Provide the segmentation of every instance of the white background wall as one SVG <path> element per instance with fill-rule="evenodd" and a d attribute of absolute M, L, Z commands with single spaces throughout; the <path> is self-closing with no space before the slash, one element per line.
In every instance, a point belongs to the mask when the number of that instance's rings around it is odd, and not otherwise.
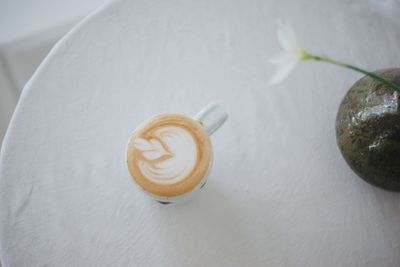
<path fill-rule="evenodd" d="M 43 59 L 58 39 L 62 36 L 81 19 L 102 4 L 106 0 L 36 0 L 32 1 L 16 0 L 0 0 L 0 145 L 21 91 L 25 84 Z"/>

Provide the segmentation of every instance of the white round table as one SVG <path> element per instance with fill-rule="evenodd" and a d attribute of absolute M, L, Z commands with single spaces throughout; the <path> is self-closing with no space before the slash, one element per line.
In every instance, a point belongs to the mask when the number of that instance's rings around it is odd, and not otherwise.
<path fill-rule="evenodd" d="M 400 195 L 373 187 L 359 179 L 344 162 L 336 145 L 334 127 L 337 108 L 346 91 L 360 76 L 349 71 L 317 63 L 304 63 L 281 85 L 268 88 L 267 83 L 274 67 L 267 60 L 280 49 L 274 33 L 278 19 L 290 20 L 304 48 L 329 55 L 371 69 L 399 66 L 400 23 L 397 18 L 400 9 L 398 1 L 307 1 L 225 1 L 221 0 L 191 1 L 113 1 L 99 9 L 76 27 L 56 45 L 25 87 L 2 147 L 0 167 L 0 259 L 2 266 L 378 266 L 385 267 L 400 266 Z M 150 199 L 136 188 L 125 165 L 125 146 L 132 130 L 144 119 L 161 112 L 195 113 L 210 102 L 219 102 L 231 116 L 226 123 L 213 137 L 215 164 L 208 183 L 201 194 L 186 204 L 163 206 Z"/>

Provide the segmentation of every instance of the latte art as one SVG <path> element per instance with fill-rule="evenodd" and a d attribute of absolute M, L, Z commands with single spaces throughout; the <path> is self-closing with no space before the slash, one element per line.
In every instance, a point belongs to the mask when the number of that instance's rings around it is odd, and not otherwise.
<path fill-rule="evenodd" d="M 155 117 L 143 124 L 133 132 L 128 145 L 127 156 L 127 161 L 129 170 L 133 178 L 136 182 L 143 190 L 160 199 L 171 199 L 191 192 L 201 187 L 205 181 L 211 166 L 212 158 L 211 142 L 207 133 L 201 123 L 189 117 L 178 114 L 164 114 Z"/>
<path fill-rule="evenodd" d="M 186 178 L 191 173 L 195 166 L 197 159 L 197 145 L 189 131 L 182 128 L 174 126 L 166 126 L 158 129 L 154 132 L 154 136 L 158 139 L 153 138 L 149 140 L 142 138 L 137 138 L 134 142 L 135 147 L 142 151 L 143 159 L 139 160 L 138 165 L 141 172 L 146 178 L 155 183 L 164 184 L 174 184 Z"/>

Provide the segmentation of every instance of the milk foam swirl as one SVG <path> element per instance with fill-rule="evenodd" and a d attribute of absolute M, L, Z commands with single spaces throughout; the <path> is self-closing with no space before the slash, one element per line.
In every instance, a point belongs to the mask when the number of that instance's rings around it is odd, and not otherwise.
<path fill-rule="evenodd" d="M 148 140 L 143 138 L 136 138 L 134 142 L 134 147 L 142 152 L 143 160 L 139 160 L 138 165 L 141 172 L 147 179 L 155 183 L 162 184 L 173 184 L 183 180 L 189 175 L 194 168 L 196 164 L 198 154 L 197 145 L 191 133 L 183 128 L 175 126 L 165 126 L 158 129 L 154 132 L 154 138 Z"/>

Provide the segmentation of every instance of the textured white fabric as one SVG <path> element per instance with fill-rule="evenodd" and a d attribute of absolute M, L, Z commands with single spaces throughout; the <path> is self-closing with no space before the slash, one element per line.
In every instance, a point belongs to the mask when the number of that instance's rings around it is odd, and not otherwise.
<path fill-rule="evenodd" d="M 400 266 L 400 195 L 374 188 L 355 176 L 343 160 L 336 145 L 334 127 L 337 108 L 346 91 L 360 76 L 355 73 L 319 63 L 304 63 L 281 85 L 271 88 L 266 85 L 273 70 L 267 59 L 280 49 L 274 33 L 278 18 L 290 20 L 303 47 L 311 51 L 324 53 L 370 69 L 398 66 L 400 57 L 399 1 L 340 1 L 303 0 L 295 1 L 234 1 L 213 0 L 197 1 L 125 0 L 106 5 L 79 25 L 57 44 L 25 88 L 2 147 L 0 169 L 0 259 L 3 266 L 254 266 Z M 212 136 L 215 155 L 214 167 L 206 188 L 189 202 L 173 206 L 162 206 L 147 197 L 135 187 L 125 165 L 125 146 L 132 130 L 142 121 L 155 114 L 163 112 L 178 112 L 192 115 L 209 102 L 220 102 L 230 116 L 226 124 Z"/>

